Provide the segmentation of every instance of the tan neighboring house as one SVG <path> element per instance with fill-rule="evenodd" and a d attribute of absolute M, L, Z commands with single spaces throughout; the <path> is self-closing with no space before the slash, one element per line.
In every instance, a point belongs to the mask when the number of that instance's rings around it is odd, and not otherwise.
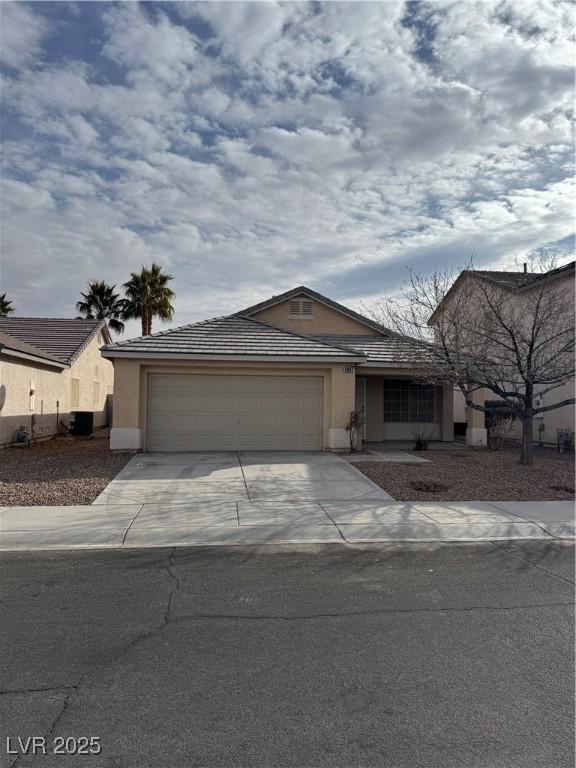
<path fill-rule="evenodd" d="M 64 430 L 59 422 L 68 426 L 70 411 L 92 411 L 94 415 L 94 427 L 107 424 L 107 400 L 112 393 L 114 372 L 112 364 L 101 356 L 100 348 L 111 341 L 105 322 L 96 320 L 4 317 L 0 319 L 0 447 L 14 443 L 16 431 L 24 427 L 32 440 L 44 439 Z"/>
<path fill-rule="evenodd" d="M 218 450 L 332 450 L 347 448 L 350 440 L 346 428 L 351 412 L 364 409 L 365 421 L 361 435 L 366 441 L 412 440 L 418 430 L 435 440 L 453 440 L 453 388 L 427 384 L 418 379 L 424 351 L 356 312 L 302 286 L 228 316 L 204 321 L 104 347 L 103 355 L 114 362 L 115 376 L 114 410 L 111 449 L 154 451 Z"/>
<path fill-rule="evenodd" d="M 500 289 L 521 308 L 523 302 L 531 302 L 531 295 L 545 287 L 555 291 L 559 288 L 573 297 L 575 292 L 575 261 L 544 273 L 522 272 L 467 270 L 463 271 L 456 280 L 430 320 L 430 324 L 434 325 L 434 318 L 441 309 L 456 301 L 458 292 L 464 289 L 470 296 L 469 285 L 472 280 L 483 280 Z M 575 405 L 568 405 L 540 414 L 534 418 L 533 435 L 535 441 L 543 445 L 557 445 L 557 430 L 575 430 Z M 456 431 L 466 430 L 468 442 L 473 445 L 481 446 L 486 444 L 486 430 L 484 426 L 484 414 L 475 410 L 467 409 L 465 399 L 458 389 L 454 394 L 454 418 Z M 537 398 L 534 403 L 539 407 L 549 405 L 575 396 L 575 381 L 573 377 L 561 386 Z M 522 426 L 516 420 L 509 433 L 509 437 L 520 439 Z M 491 400 L 498 399 L 495 394 L 484 390 L 484 394 L 478 399 Z M 485 311 L 480 303 L 478 309 L 479 313 Z M 574 298 L 570 301 L 574 309 Z"/>

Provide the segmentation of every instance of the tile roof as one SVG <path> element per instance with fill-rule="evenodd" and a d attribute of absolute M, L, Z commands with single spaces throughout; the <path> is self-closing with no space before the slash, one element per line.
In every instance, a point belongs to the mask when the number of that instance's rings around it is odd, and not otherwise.
<path fill-rule="evenodd" d="M 528 284 L 532 285 L 534 283 L 543 281 L 557 276 L 563 273 L 574 272 L 576 265 L 576 261 L 571 261 L 571 262 L 556 268 L 544 273 L 537 274 L 534 280 L 533 280 Z"/>
<path fill-rule="evenodd" d="M 250 316 L 291 298 L 298 295 L 304 294 L 367 326 L 381 333 L 390 333 L 389 329 L 386 328 L 375 321 L 362 315 L 335 301 L 305 286 L 300 286 L 290 290 L 235 313 L 230 316 Z"/>
<path fill-rule="evenodd" d="M 68 366 L 63 361 L 56 357 L 49 354 L 41 349 L 0 331 L 0 355 L 4 350 L 13 351 L 28 356 L 38 358 L 45 361 L 47 365 L 53 364 L 60 368 Z"/>
<path fill-rule="evenodd" d="M 96 332 L 101 329 L 105 328 L 105 322 L 101 320 L 67 319 L 51 318 L 30 318 L 16 317 L 0 317 L 0 331 L 46 352 L 59 360 L 69 365 L 73 362 Z"/>
<path fill-rule="evenodd" d="M 368 363 L 374 363 L 408 365 L 416 365 L 433 362 L 436 358 L 427 344 L 395 335 L 388 337 L 382 336 L 350 335 L 331 335 L 323 334 L 312 337 L 322 342 L 344 345 L 366 355 Z"/>
<path fill-rule="evenodd" d="M 103 353 L 105 357 L 132 355 L 155 355 L 182 356 L 208 359 L 236 357 L 252 357 L 263 358 L 278 357 L 285 358 L 362 360 L 364 355 L 337 343 L 328 343 L 246 317 L 229 316 L 207 320 L 147 336 L 119 342 L 105 347 Z"/>
<path fill-rule="evenodd" d="M 511 289 L 518 289 L 523 288 L 535 282 L 545 280 L 571 270 L 574 271 L 576 262 L 573 261 L 569 263 L 545 272 L 531 272 L 484 270 L 468 270 L 470 273 L 475 274 L 488 280 L 495 283 L 502 284 Z"/>
<path fill-rule="evenodd" d="M 533 285 L 543 282 L 565 272 L 574 271 L 576 262 L 572 261 L 565 265 L 542 273 L 530 272 L 485 270 L 463 270 L 452 284 L 445 295 L 428 320 L 428 324 L 432 326 L 439 310 L 462 282 L 468 275 L 473 275 L 484 279 L 515 292 L 530 290 Z"/>
<path fill-rule="evenodd" d="M 467 270 L 469 273 L 477 275 L 491 282 L 503 285 L 508 288 L 516 289 L 524 286 L 543 275 L 540 273 L 527 273 L 516 271 L 509 271 L 471 270 Z"/>

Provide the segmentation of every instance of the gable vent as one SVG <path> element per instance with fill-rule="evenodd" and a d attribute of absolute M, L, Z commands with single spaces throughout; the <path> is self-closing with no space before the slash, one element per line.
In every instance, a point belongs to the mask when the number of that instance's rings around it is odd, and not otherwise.
<path fill-rule="evenodd" d="M 289 315 L 293 317 L 298 317 L 302 319 L 313 319 L 313 301 L 289 301 Z"/>
<path fill-rule="evenodd" d="M 289 305 L 289 309 L 290 315 L 299 315 L 300 313 L 300 302 L 296 301 L 290 301 Z"/>

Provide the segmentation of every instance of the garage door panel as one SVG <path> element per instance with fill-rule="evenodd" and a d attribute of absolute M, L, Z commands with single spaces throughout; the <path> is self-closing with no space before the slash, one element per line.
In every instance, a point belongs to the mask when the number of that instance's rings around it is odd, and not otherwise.
<path fill-rule="evenodd" d="M 193 450 L 318 450 L 322 448 L 322 428 L 323 382 L 321 377 L 305 376 L 275 376 L 175 374 L 150 374 L 148 384 L 147 446 L 149 450 L 162 451 Z"/>
<path fill-rule="evenodd" d="M 247 412 L 254 411 L 259 408 L 259 398 L 255 395 L 251 396 L 247 395 L 240 395 L 237 400 L 238 410 Z"/>

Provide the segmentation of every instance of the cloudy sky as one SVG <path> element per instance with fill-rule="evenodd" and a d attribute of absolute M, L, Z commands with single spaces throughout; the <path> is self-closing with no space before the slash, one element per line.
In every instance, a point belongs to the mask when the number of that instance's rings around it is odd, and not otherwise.
<path fill-rule="evenodd" d="M 572 235 L 570 110 L 572 99 L 571 43 L 573 4 L 554 0 L 391 2 L 318 3 L 233 2 L 161 3 L 1 3 L 4 144 L 1 285 L 22 315 L 74 316 L 74 304 L 89 278 L 122 283 L 131 271 L 155 259 L 175 276 L 177 324 L 226 313 L 302 283 L 353 306 L 397 290 L 409 264 L 420 271 L 465 263 L 473 252 L 478 266 L 503 266 L 537 248 L 558 246 L 568 254 Z"/>

